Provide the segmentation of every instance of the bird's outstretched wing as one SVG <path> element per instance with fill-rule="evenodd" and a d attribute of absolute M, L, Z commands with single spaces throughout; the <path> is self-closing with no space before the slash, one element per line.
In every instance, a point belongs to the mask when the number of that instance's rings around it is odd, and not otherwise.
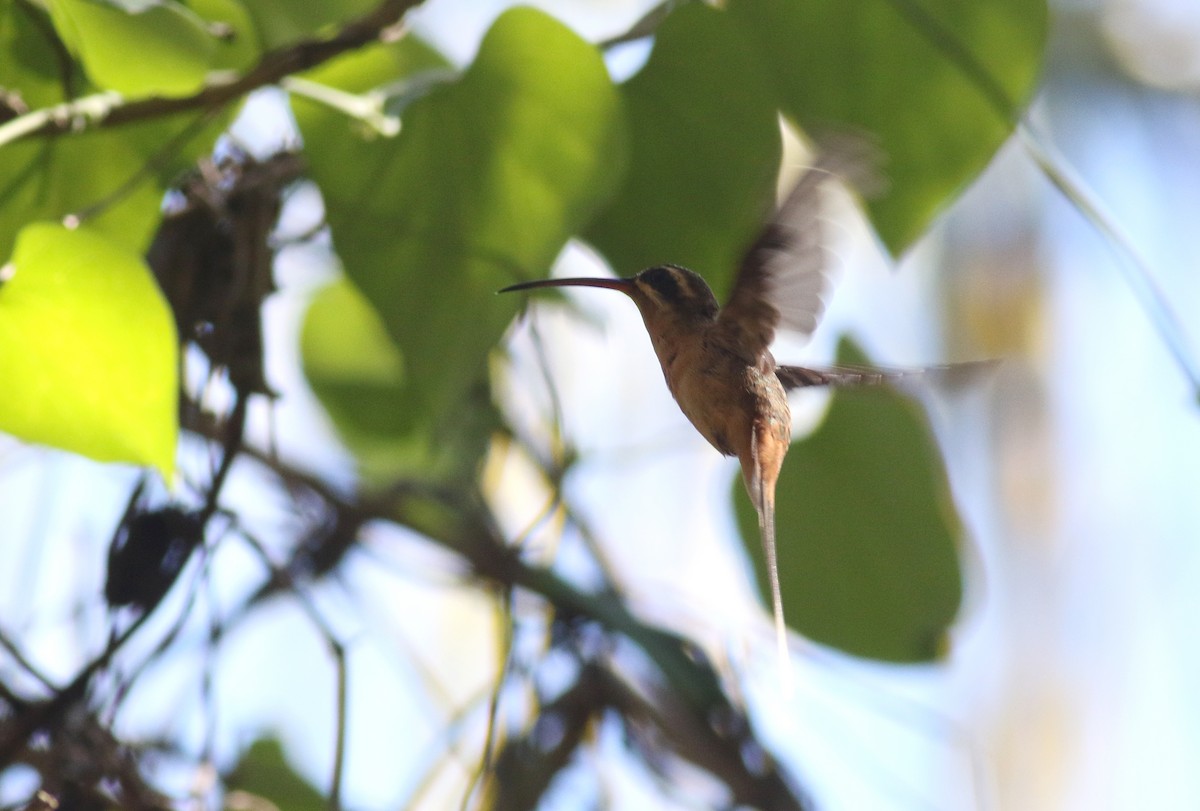
<path fill-rule="evenodd" d="M 998 360 L 981 360 L 925 367 L 899 368 L 861 366 L 834 366 L 814 368 L 795 366 L 776 366 L 775 374 L 786 390 L 805 387 L 820 386 L 840 387 L 855 386 L 888 385 L 902 388 L 913 383 L 951 389 L 977 380 L 980 376 L 998 365 Z"/>
<path fill-rule="evenodd" d="M 839 145 L 822 153 L 813 166 L 805 171 L 777 211 L 742 258 L 729 300 L 720 312 L 719 319 L 729 330 L 741 330 L 742 345 L 756 354 L 771 344 L 777 328 L 782 327 L 804 335 L 812 334 L 824 310 L 830 264 L 829 248 L 822 216 L 822 188 L 832 179 L 855 170 L 857 164 L 866 159 L 856 150 Z"/>

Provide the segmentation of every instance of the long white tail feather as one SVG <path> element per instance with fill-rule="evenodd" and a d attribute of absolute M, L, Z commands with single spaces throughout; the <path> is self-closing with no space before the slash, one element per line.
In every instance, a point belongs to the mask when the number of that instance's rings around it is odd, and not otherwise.
<path fill-rule="evenodd" d="M 753 486 L 755 493 L 755 502 L 771 594 L 780 678 L 785 695 L 790 696 L 792 689 L 791 663 L 787 639 L 787 634 L 777 562 L 773 498 L 768 497 L 756 453 L 755 452 Z M 752 437 L 752 447 L 757 448 L 756 437 Z"/>

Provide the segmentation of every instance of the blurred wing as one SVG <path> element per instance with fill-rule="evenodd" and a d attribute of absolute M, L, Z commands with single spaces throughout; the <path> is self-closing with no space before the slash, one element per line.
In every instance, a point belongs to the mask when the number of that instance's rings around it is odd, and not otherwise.
<path fill-rule="evenodd" d="M 756 352 L 769 347 L 778 326 L 808 335 L 815 329 L 824 309 L 824 295 L 828 287 L 828 252 L 821 216 L 821 189 L 833 175 L 837 160 L 821 159 L 804 173 L 774 216 L 742 259 L 729 300 L 718 316 L 721 321 L 736 326 L 742 331 L 746 346 Z"/>
<path fill-rule="evenodd" d="M 914 382 L 947 388 L 955 388 L 978 381 L 982 375 L 999 364 L 995 359 L 915 368 L 892 368 L 849 366 L 835 366 L 816 368 L 793 366 L 777 366 L 776 375 L 786 390 L 816 386 L 857 386 L 888 385 L 904 388 Z"/>

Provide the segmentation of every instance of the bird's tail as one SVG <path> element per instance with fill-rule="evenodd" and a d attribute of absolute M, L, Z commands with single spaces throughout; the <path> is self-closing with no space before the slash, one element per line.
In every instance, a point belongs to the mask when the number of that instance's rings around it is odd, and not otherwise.
<path fill-rule="evenodd" d="M 792 687 L 791 663 L 787 640 L 787 631 L 784 614 L 776 551 L 774 488 L 762 473 L 762 468 L 756 457 L 754 467 L 754 474 L 749 489 L 758 515 L 760 532 L 771 595 L 779 668 L 785 694 L 790 694 Z M 753 447 L 757 449 L 757 437 L 752 437 Z"/>

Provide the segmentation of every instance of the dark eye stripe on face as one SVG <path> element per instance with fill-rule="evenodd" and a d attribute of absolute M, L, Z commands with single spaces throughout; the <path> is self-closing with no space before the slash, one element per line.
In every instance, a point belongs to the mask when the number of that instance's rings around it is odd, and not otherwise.
<path fill-rule="evenodd" d="M 642 274 L 641 279 L 652 288 L 666 301 L 680 301 L 684 296 L 684 291 L 677 276 L 678 272 L 671 268 L 660 267 L 651 269 Z"/>

